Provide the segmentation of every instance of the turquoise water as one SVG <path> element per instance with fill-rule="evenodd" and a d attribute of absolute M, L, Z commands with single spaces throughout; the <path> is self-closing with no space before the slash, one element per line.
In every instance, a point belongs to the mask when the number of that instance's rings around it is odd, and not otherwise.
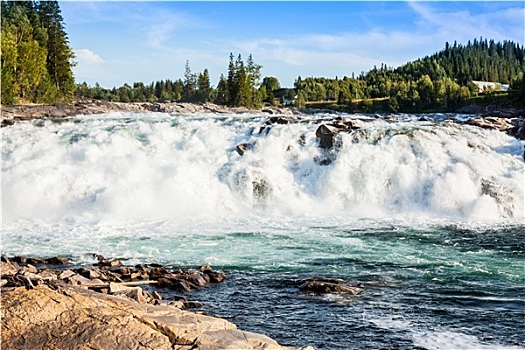
<path fill-rule="evenodd" d="M 498 132 L 461 125 L 462 116 L 433 115 L 433 121 L 420 121 L 418 116 L 395 116 L 389 120 L 350 115 L 360 131 L 340 136 L 341 148 L 329 151 L 320 149 L 314 133 L 320 122 L 332 120 L 332 115 L 305 116 L 297 124 L 273 126 L 263 133 L 257 132 L 267 118 L 260 115 L 182 115 L 121 113 L 92 117 L 80 116 L 63 123 L 20 123 L 2 130 L 2 212 L 3 220 L 2 251 L 3 255 L 68 256 L 80 265 L 93 263 L 92 253 L 123 259 L 127 264 L 158 263 L 173 267 L 193 267 L 206 264 L 228 273 L 226 282 L 191 294 L 190 298 L 205 302 L 205 312 L 227 318 L 243 329 L 267 334 L 285 345 L 312 346 L 321 349 L 516 349 L 525 347 L 525 255 L 523 143 Z M 301 280 L 315 276 L 334 277 L 367 285 L 364 293 L 354 296 L 331 294 L 322 296 L 306 295 L 298 289 Z M 253 143 L 253 147 L 241 157 L 234 148 L 239 143 Z"/>

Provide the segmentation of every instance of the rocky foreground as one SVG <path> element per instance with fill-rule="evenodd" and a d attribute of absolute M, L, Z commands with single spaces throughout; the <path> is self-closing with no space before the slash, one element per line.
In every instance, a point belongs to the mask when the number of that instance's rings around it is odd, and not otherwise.
<path fill-rule="evenodd" d="M 77 287 L 63 286 L 51 288 L 45 284 L 29 290 L 24 287 L 2 292 L 2 349 L 9 349 L 189 349 L 293 349 L 283 346 L 266 336 L 238 330 L 235 325 L 225 320 L 181 310 L 169 305 L 155 305 L 141 304 L 122 297 L 98 293 Z"/>
<path fill-rule="evenodd" d="M 197 269 L 171 270 L 157 264 L 125 266 L 121 261 L 94 255 L 97 261 L 93 266 L 76 266 L 64 257 L 55 257 L 46 259 L 17 257 L 11 258 L 2 257 L 0 264 L 1 282 L 1 329 L 2 349 L 187 349 L 284 350 L 298 349 L 280 345 L 269 337 L 240 330 L 227 320 L 186 311 L 187 308 L 197 308 L 203 305 L 189 300 L 184 296 L 176 296 L 166 301 L 159 293 L 168 290 L 184 294 L 200 288 L 210 287 L 225 280 L 226 275 L 205 265 Z M 365 290 L 365 286 L 358 283 L 348 283 L 339 279 L 313 278 L 299 282 L 298 290 L 312 294 L 339 293 L 357 295 Z M 140 286 L 151 287 L 148 292 Z"/>

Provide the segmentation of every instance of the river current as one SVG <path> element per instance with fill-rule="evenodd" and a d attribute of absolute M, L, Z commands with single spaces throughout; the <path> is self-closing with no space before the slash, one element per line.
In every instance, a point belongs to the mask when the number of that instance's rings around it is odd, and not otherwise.
<path fill-rule="evenodd" d="M 113 113 L 94 116 L 80 116 L 60 121 L 31 121 L 2 129 L 2 254 L 49 257 L 63 254 L 79 264 L 92 264 L 92 253 L 123 259 L 128 263 L 157 263 L 178 268 L 210 265 L 227 273 L 227 281 L 191 294 L 189 298 L 204 302 L 204 312 L 231 320 L 242 329 L 266 334 L 284 345 L 313 346 L 317 349 L 519 349 L 525 348 L 525 299 L 524 142 L 498 132 L 462 124 L 467 115 L 396 115 L 378 118 L 361 115 L 344 116 L 352 121 L 356 130 L 338 135 L 333 149 L 322 149 L 314 132 L 320 124 L 332 121 L 337 116 L 326 114 L 300 116 L 298 123 L 266 125 L 268 115 L 187 115 L 152 113 Z M 366 284 L 365 292 L 354 297 L 340 294 L 308 295 L 297 289 L 301 281 L 314 276 L 333 277 Z M 236 145 L 248 145 L 241 156 Z"/>

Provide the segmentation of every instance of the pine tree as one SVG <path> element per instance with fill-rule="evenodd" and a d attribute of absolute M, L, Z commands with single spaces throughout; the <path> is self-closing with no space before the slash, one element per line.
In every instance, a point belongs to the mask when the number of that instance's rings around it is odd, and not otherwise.
<path fill-rule="evenodd" d="M 75 89 L 75 83 L 72 71 L 74 55 L 72 50 L 69 45 L 68 38 L 64 28 L 64 23 L 59 5 L 57 1 L 40 1 L 37 5 L 37 10 L 40 17 L 40 21 L 47 32 L 47 57 L 46 64 L 49 74 L 51 82 L 56 90 L 58 100 L 63 101 L 69 101 L 73 98 Z"/>
<path fill-rule="evenodd" d="M 214 102 L 217 104 L 225 105 L 229 103 L 229 97 L 228 84 L 226 79 L 222 73 L 217 84 L 216 94 Z"/>
<path fill-rule="evenodd" d="M 227 84 L 227 94 L 228 100 L 227 104 L 230 106 L 234 106 L 236 102 L 235 103 L 236 95 L 237 97 L 238 93 L 236 90 L 235 80 L 236 68 L 234 61 L 234 57 L 232 52 L 231 54 L 230 52 L 228 69 Z"/>
<path fill-rule="evenodd" d="M 234 87 L 233 96 L 233 106 L 249 106 L 251 98 L 251 93 L 248 79 L 242 58 L 240 54 L 239 54 L 235 63 Z"/>
<path fill-rule="evenodd" d="M 201 102 L 205 103 L 209 101 L 212 90 L 211 86 L 209 73 L 207 69 L 206 69 L 201 73 L 200 73 L 197 81 L 198 97 L 198 101 Z"/>
<path fill-rule="evenodd" d="M 259 108 L 262 104 L 262 100 L 259 94 L 260 81 L 261 75 L 260 71 L 262 66 L 254 63 L 252 55 L 250 54 L 247 61 L 247 66 L 246 70 L 250 93 L 249 91 L 249 97 L 248 108 Z"/>
<path fill-rule="evenodd" d="M 183 101 L 188 102 L 192 102 L 195 100 L 196 94 L 197 84 L 195 75 L 192 72 L 189 63 L 189 61 L 186 61 L 185 68 L 183 98 L 182 96 Z"/>

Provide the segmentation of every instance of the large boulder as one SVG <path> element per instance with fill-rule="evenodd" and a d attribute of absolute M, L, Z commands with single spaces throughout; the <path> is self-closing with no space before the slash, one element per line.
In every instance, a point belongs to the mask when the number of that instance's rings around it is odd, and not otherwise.
<path fill-rule="evenodd" d="M 319 142 L 319 146 L 322 148 L 328 149 L 332 148 L 334 144 L 334 140 L 336 136 L 339 132 L 340 130 L 336 127 L 335 127 L 331 125 L 323 124 L 317 128 L 316 133 L 316 137 L 320 138 Z"/>
<path fill-rule="evenodd" d="M 318 127 L 316 131 L 316 135 L 319 139 L 319 146 L 322 148 L 329 149 L 334 146 L 335 137 L 342 132 L 350 132 L 350 131 L 358 128 L 353 125 L 351 121 L 347 121 L 340 117 L 335 119 L 333 123 L 326 124 L 322 124 Z"/>
<path fill-rule="evenodd" d="M 144 305 L 116 296 L 108 295 L 72 287 L 60 287 L 56 291 L 46 286 L 38 286 L 30 290 L 23 287 L 2 291 L 1 328 L 2 349 L 162 349 L 234 349 L 238 350 L 249 349 L 292 349 L 284 347 L 267 337 L 237 330 L 235 325 L 225 320 L 184 311 L 167 305 Z"/>

